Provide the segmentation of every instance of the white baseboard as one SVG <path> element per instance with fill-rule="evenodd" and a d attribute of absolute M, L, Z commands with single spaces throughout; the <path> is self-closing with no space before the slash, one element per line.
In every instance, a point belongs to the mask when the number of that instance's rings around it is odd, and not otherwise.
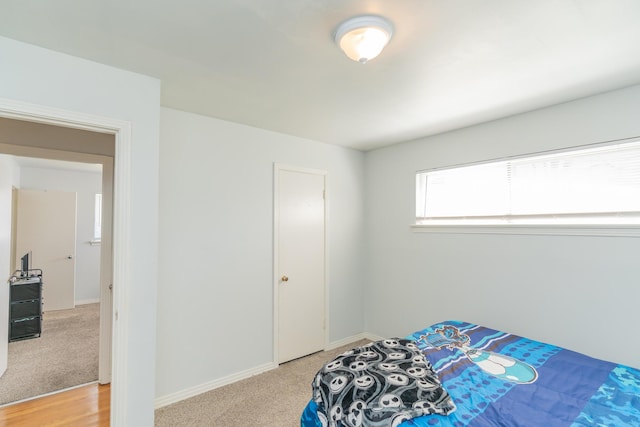
<path fill-rule="evenodd" d="M 205 383 L 168 395 L 156 398 L 154 402 L 155 409 L 159 408 L 187 399 L 223 386 L 228 385 L 247 378 L 269 371 L 278 367 L 278 363 L 270 362 L 265 364 L 225 377 Z M 325 350 L 331 350 L 365 339 L 372 341 L 380 340 L 385 338 L 366 332 L 335 341 L 330 343 Z"/>
<path fill-rule="evenodd" d="M 168 395 L 159 397 L 155 399 L 154 404 L 156 409 L 181 401 L 223 386 L 228 385 L 247 378 L 269 371 L 278 367 L 277 363 L 270 362 L 265 364 L 231 375 L 205 383 Z"/>
<path fill-rule="evenodd" d="M 367 332 L 364 333 L 366 339 L 368 339 L 372 341 L 378 341 L 383 340 L 390 337 L 384 337 L 380 336 Z"/>
<path fill-rule="evenodd" d="M 78 305 L 92 304 L 101 302 L 99 298 L 94 298 L 96 299 L 77 300 L 73 303 L 77 306 Z"/>
<path fill-rule="evenodd" d="M 367 339 L 364 332 L 353 336 L 347 337 L 337 341 L 334 341 L 328 344 L 328 345 L 325 349 L 325 351 L 329 351 L 352 343 L 363 339 Z"/>
<path fill-rule="evenodd" d="M 363 339 L 366 339 L 372 341 L 376 341 L 381 340 L 386 338 L 382 337 L 366 332 L 359 334 L 342 339 L 337 341 L 331 342 L 325 350 L 331 350 L 353 343 Z"/>

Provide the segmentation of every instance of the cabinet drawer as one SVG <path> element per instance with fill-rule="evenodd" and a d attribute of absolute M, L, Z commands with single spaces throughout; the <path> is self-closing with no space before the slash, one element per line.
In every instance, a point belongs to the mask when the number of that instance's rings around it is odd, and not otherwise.
<path fill-rule="evenodd" d="M 10 286 L 10 301 L 32 300 L 39 299 L 41 294 L 41 282 L 34 283 L 13 285 Z"/>
<path fill-rule="evenodd" d="M 32 300 L 30 301 L 24 301 L 14 302 L 10 304 L 10 318 L 14 320 L 19 318 L 41 316 L 41 304 L 40 300 Z"/>
<path fill-rule="evenodd" d="M 39 336 L 41 332 L 41 317 L 32 317 L 30 318 L 26 318 L 14 320 L 10 321 L 10 335 L 9 339 L 12 340 L 30 337 L 35 336 Z"/>

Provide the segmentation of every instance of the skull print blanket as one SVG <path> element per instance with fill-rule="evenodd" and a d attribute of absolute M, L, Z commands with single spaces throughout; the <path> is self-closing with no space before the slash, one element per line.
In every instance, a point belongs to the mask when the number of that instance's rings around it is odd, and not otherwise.
<path fill-rule="evenodd" d="M 402 358 L 382 342 L 374 343 L 373 349 L 361 348 L 345 353 L 318 373 L 312 384 L 313 398 L 302 413 L 301 427 L 350 426 L 430 427 L 548 426 L 552 427 L 621 426 L 640 426 L 640 370 L 594 358 L 562 348 L 478 325 L 457 321 L 448 321 L 432 325 L 401 340 L 390 340 L 413 352 L 415 348 L 426 358 L 426 366 L 417 358 L 411 360 L 436 372 L 436 377 L 414 375 L 419 372 L 400 362 L 395 370 L 390 367 Z M 361 364 L 353 364 L 374 354 L 393 362 L 381 361 L 375 366 L 368 365 L 369 373 L 365 374 Z M 424 398 L 428 383 L 435 386 L 434 402 L 426 403 Z M 415 395 L 407 390 L 410 382 L 419 387 Z M 376 386 L 368 389 L 369 377 Z M 398 411 L 391 416 L 391 409 Z"/>
<path fill-rule="evenodd" d="M 325 365 L 317 374 L 312 384 L 313 392 L 313 399 L 321 408 L 318 413 L 324 424 L 333 427 L 346 425 L 385 426 L 396 425 L 420 415 L 437 413 L 445 415 L 454 410 L 455 406 L 442 386 L 437 376 L 429 363 L 412 340 L 394 338 L 376 342 L 347 351 Z"/>

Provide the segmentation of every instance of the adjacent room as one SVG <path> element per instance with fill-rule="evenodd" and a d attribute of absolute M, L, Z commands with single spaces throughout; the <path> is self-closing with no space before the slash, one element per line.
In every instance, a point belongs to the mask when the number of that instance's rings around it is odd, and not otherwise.
<path fill-rule="evenodd" d="M 292 366 L 328 362 L 340 350 L 369 341 L 411 336 L 433 324 L 442 326 L 415 336 L 425 341 L 455 325 L 462 335 L 447 335 L 448 345 L 470 358 L 465 336 L 477 325 L 576 352 L 592 358 L 640 370 L 640 342 L 629 337 L 639 320 L 640 162 L 633 151 L 640 140 L 640 3 L 634 0 L 484 1 L 373 0 L 173 2 L 141 0 L 109 2 L 0 1 L 0 221 L 0 277 L 10 278 L 22 253 L 12 254 L 12 190 L 29 167 L 20 167 L 11 156 L 102 164 L 101 190 L 113 198 L 98 246 L 93 232 L 76 243 L 101 252 L 95 293 L 76 295 L 76 300 L 100 303 L 100 386 L 108 395 L 106 425 L 118 426 L 223 425 L 205 417 L 173 421 L 168 409 L 183 404 L 193 413 L 199 407 L 223 405 L 223 392 L 250 379 L 282 379 Z M 41 137 L 15 148 L 3 120 L 52 128 Z M 315 371 L 296 379 L 302 402 L 284 424 L 297 425 L 311 395 Z M 620 149 L 587 170 L 571 168 L 587 152 Z M 60 130 L 88 132 L 97 137 L 68 145 L 52 137 Z M 370 51 L 349 45 L 364 38 L 366 26 L 382 44 Z M 9 284 L 0 293 L 0 322 L 9 322 Z M 7 372 L 8 354 L 0 345 L 0 374 Z M 39 190 L 59 181 L 42 174 Z M 0 328 L 0 342 L 9 342 L 7 328 Z M 578 185 L 563 193 L 566 178 Z M 256 425 L 273 425 L 265 414 Z"/>
<path fill-rule="evenodd" d="M 2 118 L 0 124 L 2 131 L 1 156 L 11 189 L 11 215 L 3 218 L 5 227 L 11 231 L 10 258 L 11 272 L 9 305 L 10 309 L 8 347 L 4 343 L 3 350 L 8 352 L 7 370 L 0 378 L 0 403 L 5 404 L 29 399 L 100 380 L 108 383 L 110 359 L 110 334 L 108 329 L 110 325 L 110 298 L 102 302 L 101 281 L 108 282 L 110 268 L 101 266 L 102 262 L 110 262 L 110 213 L 103 219 L 102 206 L 109 212 L 111 208 L 111 192 L 112 160 L 107 156 L 81 152 L 77 147 L 89 143 L 94 145 L 93 152 L 113 153 L 113 138 L 81 130 L 50 126 L 45 124 Z M 101 251 L 104 221 L 106 252 Z M 75 152 L 60 150 L 76 146 Z M 100 321 L 102 310 L 108 315 Z"/>
<path fill-rule="evenodd" d="M 3 165 L 13 161 L 19 181 L 14 184 L 16 214 L 14 220 L 15 253 L 22 258 L 29 257 L 26 268 L 14 262 L 12 275 L 16 280 L 11 283 L 12 295 L 24 293 L 19 289 L 36 277 L 39 281 L 40 292 L 36 295 L 12 298 L 10 304 L 13 310 L 10 317 L 9 358 L 7 371 L 0 379 L 0 404 L 7 404 L 98 380 L 100 279 L 100 235 L 96 233 L 96 196 L 102 193 L 101 165 L 4 155 Z M 32 311 L 19 309 L 26 306 L 31 308 L 34 304 L 41 305 L 40 310 Z"/>

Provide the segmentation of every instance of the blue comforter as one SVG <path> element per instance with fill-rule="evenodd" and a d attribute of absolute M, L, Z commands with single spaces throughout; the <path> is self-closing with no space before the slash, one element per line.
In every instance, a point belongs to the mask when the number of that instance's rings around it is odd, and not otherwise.
<path fill-rule="evenodd" d="M 487 427 L 506 426 L 608 426 L 640 426 L 640 370 L 592 358 L 576 352 L 465 322 L 449 321 L 430 326 L 407 337 L 414 340 L 433 366 L 445 388 L 458 408 L 449 415 L 425 415 L 403 422 L 399 427 L 428 426 L 458 427 L 467 426 Z M 323 426 L 316 415 L 317 405 L 312 401 L 304 410 L 301 420 L 301 427 L 318 427 Z"/>

